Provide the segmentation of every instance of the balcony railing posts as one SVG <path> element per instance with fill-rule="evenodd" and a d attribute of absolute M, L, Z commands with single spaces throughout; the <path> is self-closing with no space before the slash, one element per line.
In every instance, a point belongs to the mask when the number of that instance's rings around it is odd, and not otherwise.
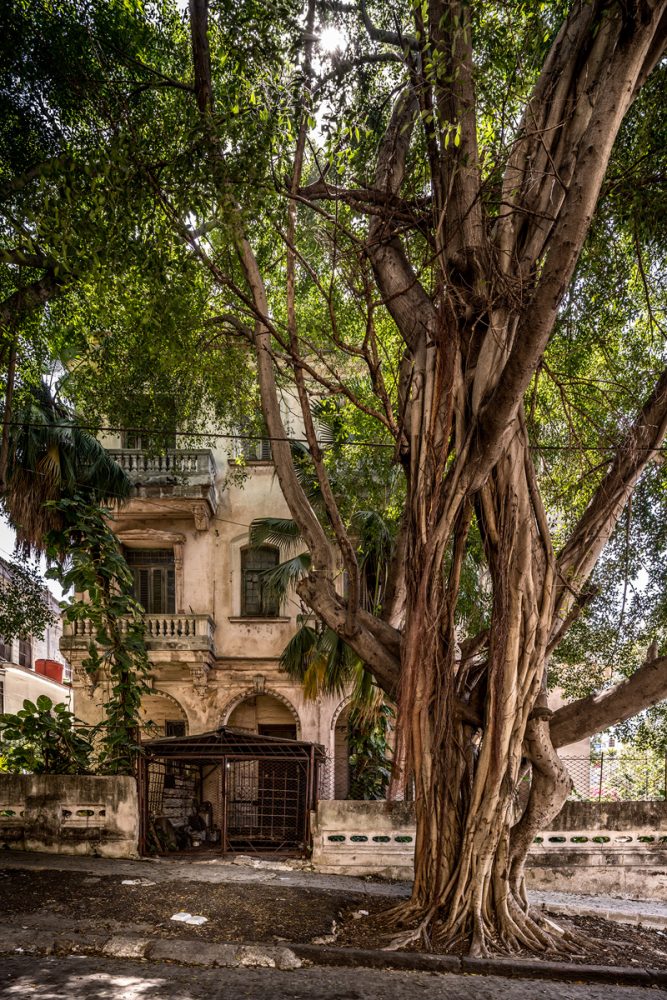
<path fill-rule="evenodd" d="M 147 614 L 144 619 L 145 632 L 147 640 L 162 641 L 196 640 L 201 639 L 212 642 L 214 629 L 213 621 L 208 615 L 186 614 L 162 615 L 158 616 Z M 92 622 L 86 619 L 65 624 L 65 634 L 77 638 L 94 639 L 95 632 Z"/>
<path fill-rule="evenodd" d="M 185 482 L 195 479 L 215 482 L 215 465 L 211 451 L 207 449 L 182 449 L 168 449 L 160 454 L 154 454 L 138 449 L 108 449 L 111 458 L 121 466 L 131 480 L 137 483 L 170 479 L 181 479 Z"/>

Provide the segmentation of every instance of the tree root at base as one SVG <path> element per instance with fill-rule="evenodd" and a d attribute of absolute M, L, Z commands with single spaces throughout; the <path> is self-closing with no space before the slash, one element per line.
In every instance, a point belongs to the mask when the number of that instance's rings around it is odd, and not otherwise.
<path fill-rule="evenodd" d="M 584 936 L 560 926 L 544 914 L 522 906 L 510 895 L 492 914 L 462 907 L 456 915 L 439 905 L 426 907 L 412 900 L 398 905 L 385 914 L 386 926 L 402 932 L 394 935 L 384 949 L 388 951 L 400 950 L 415 946 L 424 950 L 468 955 L 472 957 L 487 957 L 509 955 L 526 952 L 563 957 L 584 957 L 589 949 L 589 942 Z"/>

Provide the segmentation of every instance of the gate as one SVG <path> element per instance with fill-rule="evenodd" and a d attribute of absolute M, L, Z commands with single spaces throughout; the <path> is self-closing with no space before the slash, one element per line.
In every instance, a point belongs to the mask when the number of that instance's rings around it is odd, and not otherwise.
<path fill-rule="evenodd" d="M 303 848 L 306 840 L 306 799 L 308 779 L 308 761 L 287 759 L 235 760 L 227 761 L 224 809 L 227 850 L 285 850 Z"/>

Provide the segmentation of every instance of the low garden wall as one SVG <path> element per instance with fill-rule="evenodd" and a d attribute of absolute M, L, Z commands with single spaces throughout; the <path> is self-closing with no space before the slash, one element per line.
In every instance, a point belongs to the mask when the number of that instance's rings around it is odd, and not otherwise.
<path fill-rule="evenodd" d="M 139 818 L 136 781 L 132 776 L 33 775 L 0 774 L 0 848 L 62 854 L 94 855 L 113 858 L 137 856 Z"/>
<path fill-rule="evenodd" d="M 527 865 L 528 886 L 586 893 L 606 892 L 615 895 L 667 900 L 667 802 L 604 802 L 568 801 L 548 830 L 541 833 L 531 849 Z M 359 875 L 376 874 L 397 878 L 412 878 L 415 829 L 413 809 L 406 803 L 341 801 L 320 801 L 313 822 L 313 865 L 321 872 Z"/>

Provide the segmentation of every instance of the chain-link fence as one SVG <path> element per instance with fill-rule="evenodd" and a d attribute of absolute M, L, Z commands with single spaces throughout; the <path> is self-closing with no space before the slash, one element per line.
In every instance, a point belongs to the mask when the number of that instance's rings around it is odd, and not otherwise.
<path fill-rule="evenodd" d="M 564 757 L 563 761 L 570 772 L 574 785 L 570 798 L 585 800 L 608 801 L 657 801 L 667 799 L 667 758 L 657 754 L 648 753 L 631 755 L 623 751 L 609 751 L 592 754 L 588 757 Z"/>
<path fill-rule="evenodd" d="M 662 801 L 667 799 L 667 758 L 653 753 L 640 754 L 614 750 L 597 753 L 584 757 L 562 757 L 573 781 L 572 799 L 600 801 Z M 356 780 L 354 770 L 350 765 L 349 757 L 338 755 L 322 760 L 319 768 L 318 797 L 322 799 L 357 800 L 372 798 L 384 798 L 385 794 L 375 794 L 364 780 Z"/>
<path fill-rule="evenodd" d="M 390 777 L 390 764 L 382 768 L 366 768 L 354 765 L 351 761 L 349 755 L 335 754 L 320 761 L 318 769 L 318 798 L 323 799 L 350 800 L 381 800 L 386 798 Z"/>

